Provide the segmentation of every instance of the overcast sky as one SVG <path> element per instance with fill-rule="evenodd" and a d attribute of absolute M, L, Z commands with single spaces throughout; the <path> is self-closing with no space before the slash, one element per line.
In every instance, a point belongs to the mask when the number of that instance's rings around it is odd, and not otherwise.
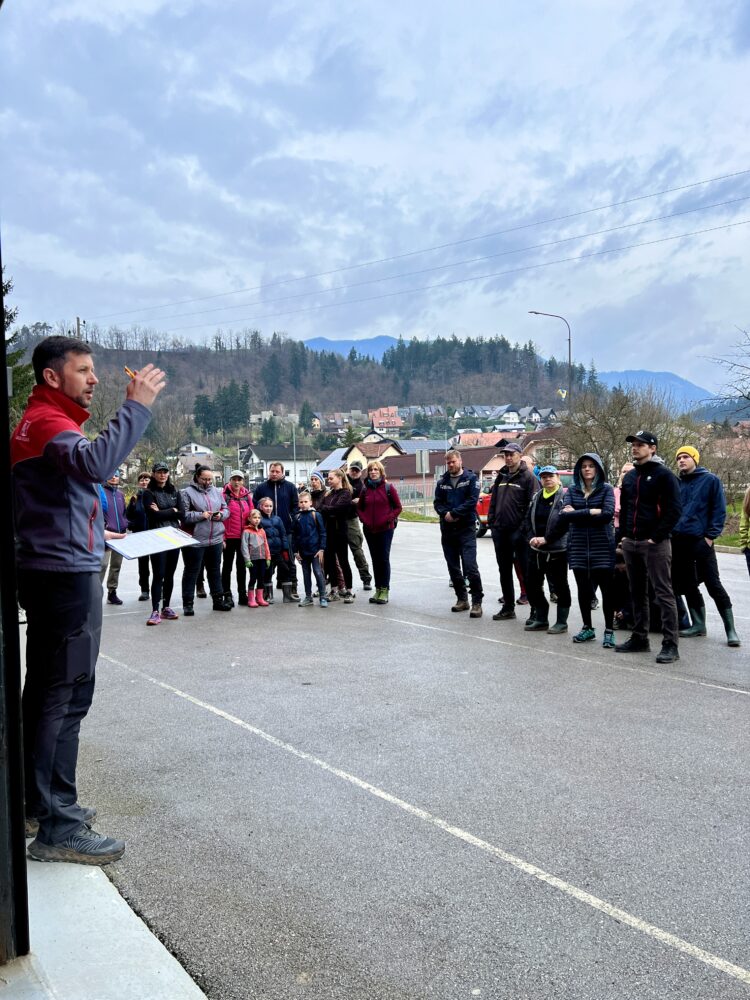
<path fill-rule="evenodd" d="M 0 126 L 2 251 L 21 322 L 81 318 L 102 324 L 140 322 L 199 342 L 218 327 L 286 331 L 292 338 L 503 334 L 513 341 L 533 339 L 544 354 L 566 355 L 566 330 L 560 321 L 527 315 L 531 308 L 565 315 L 572 325 L 574 358 L 599 367 L 669 369 L 713 389 L 723 377 L 704 357 L 729 353 L 750 321 L 748 265 L 750 194 L 750 171 L 750 6 L 745 2 L 514 2 L 279 2 L 183 0 L 7 0 L 0 12 Z M 558 261 L 639 243 L 651 244 L 576 261 Z M 605 206 L 680 187 L 685 189 L 601 210 Z M 655 241 L 710 229 L 690 238 Z"/>

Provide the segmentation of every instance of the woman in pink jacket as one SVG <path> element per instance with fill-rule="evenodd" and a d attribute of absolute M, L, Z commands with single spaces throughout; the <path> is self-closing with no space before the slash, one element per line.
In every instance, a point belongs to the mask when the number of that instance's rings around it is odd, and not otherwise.
<path fill-rule="evenodd" d="M 225 543 L 223 558 L 221 580 L 225 601 L 233 604 L 231 592 L 231 578 L 233 565 L 236 560 L 236 576 L 238 591 L 238 605 L 247 607 L 248 599 L 246 581 L 246 569 L 241 550 L 241 541 L 248 515 L 255 508 L 249 491 L 244 485 L 244 474 L 239 470 L 233 470 L 229 482 L 224 488 L 224 497 L 230 514 L 225 524 Z"/>
<path fill-rule="evenodd" d="M 383 605 L 388 603 L 390 584 L 390 550 L 398 517 L 402 510 L 402 506 L 396 490 L 386 479 L 384 466 L 378 461 L 371 461 L 367 467 L 364 487 L 356 503 L 359 517 L 363 525 L 363 531 L 370 553 L 376 590 L 374 596 L 369 599 L 370 603 Z"/>

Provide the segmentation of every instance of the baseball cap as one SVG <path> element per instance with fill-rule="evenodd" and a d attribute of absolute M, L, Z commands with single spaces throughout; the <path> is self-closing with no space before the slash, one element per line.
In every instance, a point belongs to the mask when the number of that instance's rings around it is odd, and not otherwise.
<path fill-rule="evenodd" d="M 631 443 L 636 441 L 647 444 L 647 445 L 658 446 L 658 440 L 656 436 L 647 430 L 640 430 L 634 435 L 630 435 L 626 437 L 626 442 Z"/>
<path fill-rule="evenodd" d="M 544 474 L 558 474 L 558 470 L 555 466 L 551 465 L 545 465 L 539 469 L 538 474 L 540 476 Z"/>
<path fill-rule="evenodd" d="M 231 471 L 230 475 L 230 479 L 233 478 L 238 477 L 244 480 L 245 477 L 243 471 L 236 469 Z"/>
<path fill-rule="evenodd" d="M 363 468 L 362 462 L 357 461 L 349 463 L 349 469 L 356 469 L 362 472 Z"/>
<path fill-rule="evenodd" d="M 510 452 L 517 453 L 522 453 L 522 448 L 517 444 L 513 442 L 508 443 L 501 448 L 502 453 Z"/>
<path fill-rule="evenodd" d="M 152 470 L 154 472 L 159 472 L 164 471 L 169 472 L 169 468 L 167 464 L 163 462 L 158 462 L 153 465 Z"/>

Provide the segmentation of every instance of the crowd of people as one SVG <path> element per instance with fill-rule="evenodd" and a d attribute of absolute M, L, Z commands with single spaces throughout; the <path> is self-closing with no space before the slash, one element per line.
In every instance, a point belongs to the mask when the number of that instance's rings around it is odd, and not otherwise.
<path fill-rule="evenodd" d="M 689 444 L 676 449 L 677 476 L 657 453 L 658 438 L 649 431 L 641 430 L 625 439 L 631 446 L 632 462 L 623 467 L 617 488 L 607 482 L 604 465 L 596 453 L 583 454 L 575 463 L 571 485 L 563 487 L 557 467 L 550 465 L 530 470 L 517 443 L 508 443 L 503 451 L 504 464 L 493 482 L 487 523 L 494 543 L 502 593 L 500 609 L 492 618 L 498 621 L 516 619 L 514 567 L 530 608 L 524 631 L 566 634 L 572 602 L 568 576 L 573 571 L 582 625 L 572 638 L 577 644 L 597 639 L 591 616 L 601 594 L 604 623 L 602 646 L 622 653 L 649 652 L 649 631 L 662 631 L 663 641 L 655 661 L 669 664 L 679 659 L 679 639 L 706 635 L 705 607 L 699 585 L 704 584 L 723 622 L 728 646 L 739 647 L 731 601 L 720 579 L 714 544 L 725 526 L 726 504 L 720 479 L 700 465 L 699 451 Z M 483 587 L 477 563 L 475 520 L 480 487 L 476 474 L 464 468 L 460 451 L 446 453 L 446 472 L 436 485 L 434 506 L 440 518 L 442 546 L 456 600 L 451 610 L 482 618 Z M 740 521 L 740 537 L 750 570 L 748 535 L 750 489 L 746 490 Z M 615 628 L 630 628 L 630 637 L 618 645 L 615 640 Z M 555 622 L 549 620 L 550 600 L 556 603 Z"/>
<path fill-rule="evenodd" d="M 126 528 L 137 532 L 170 524 L 192 534 L 194 544 L 183 546 L 182 612 L 185 617 L 194 617 L 194 596 L 207 596 L 202 585 L 204 574 L 214 610 L 226 612 L 237 606 L 260 608 L 274 604 L 274 575 L 284 603 L 298 603 L 301 608 L 312 607 L 314 595 L 324 609 L 337 600 L 350 605 L 355 600 L 351 555 L 365 591 L 374 591 L 369 603 L 383 605 L 389 602 L 391 544 L 402 508 L 396 488 L 387 481 L 382 463 L 373 460 L 365 468 L 359 461 L 327 473 L 313 472 L 309 484 L 299 487 L 287 479 L 281 462 L 269 465 L 268 479 L 249 492 L 242 470 L 232 470 L 228 484 L 219 489 L 209 466 L 197 464 L 190 485 L 178 491 L 172 483 L 167 465 L 159 462 L 138 477 L 138 488 L 126 505 L 117 471 L 101 486 L 106 533 L 110 539 L 122 537 Z M 150 627 L 179 617 L 170 604 L 180 549 L 152 554 L 150 590 L 148 557 L 139 558 L 139 600 L 151 600 L 152 611 L 146 623 Z M 107 579 L 107 603 L 122 604 L 117 588 L 122 556 L 107 546 L 102 562 L 101 579 Z M 301 569 L 304 591 L 300 596 L 297 566 Z M 367 543 L 372 570 L 362 547 Z M 231 590 L 234 575 L 236 594 Z"/>
<path fill-rule="evenodd" d="M 138 489 L 126 505 L 118 469 L 148 427 L 153 403 L 166 385 L 166 373 L 150 364 L 128 375 L 124 402 L 103 432 L 90 441 L 83 432 L 98 381 L 89 344 L 59 335 L 39 342 L 31 357 L 36 384 L 11 441 L 18 597 L 27 617 L 26 672 L 22 698 L 26 821 L 30 855 L 40 860 L 102 865 L 122 857 L 125 843 L 92 830 L 97 809 L 79 803 L 76 782 L 79 730 L 92 702 L 101 636 L 103 583 L 109 604 L 123 604 L 117 590 L 123 557 L 104 540 L 169 526 L 191 533 L 194 543 L 182 548 L 182 614 L 193 616 L 195 596 L 205 597 L 204 576 L 217 613 L 241 605 L 257 611 L 274 603 L 273 573 L 284 603 L 297 602 L 300 608 L 354 600 L 352 560 L 371 604 L 388 604 L 391 584 L 390 550 L 403 505 L 378 460 L 313 474 L 302 489 L 287 480 L 281 463 L 272 463 L 267 479 L 251 493 L 240 469 L 220 489 L 210 468 L 198 464 L 189 485 L 177 490 L 165 461 L 138 475 Z M 502 593 L 498 622 L 516 618 L 514 568 L 525 585 L 530 607 L 525 631 L 566 634 L 572 601 L 567 570 L 574 576 L 582 622 L 572 641 L 588 642 L 597 638 L 590 613 L 600 593 L 604 616 L 603 646 L 622 652 L 648 651 L 650 629 L 664 634 L 658 663 L 678 660 L 678 638 L 706 635 L 706 612 L 699 586 L 703 582 L 723 621 L 729 646 L 739 646 L 730 599 L 720 580 L 714 545 L 725 524 L 726 506 L 720 480 L 701 465 L 698 449 L 688 444 L 676 450 L 677 476 L 657 454 L 657 437 L 643 429 L 628 437 L 633 460 L 613 489 L 597 454 L 582 454 L 575 464 L 572 483 L 565 488 L 554 465 L 529 470 L 517 443 L 508 443 L 492 491 L 488 520 L 494 543 Z M 439 517 L 442 547 L 456 599 L 451 611 L 482 617 L 483 588 L 476 556 L 477 475 L 463 468 L 461 452 L 452 450 L 445 456 L 446 472 L 436 483 L 434 506 Z M 150 627 L 180 617 L 171 605 L 180 550 L 172 548 L 138 560 L 139 600 L 151 604 Z M 745 494 L 740 521 L 740 539 L 750 571 L 750 488 Z M 618 623 L 632 632 L 619 646 L 613 635 Z M 688 604 L 681 624 L 678 608 L 684 598 Z M 304 593 L 300 599 L 297 565 L 301 568 Z M 556 603 L 555 622 L 550 621 L 550 603 Z"/>

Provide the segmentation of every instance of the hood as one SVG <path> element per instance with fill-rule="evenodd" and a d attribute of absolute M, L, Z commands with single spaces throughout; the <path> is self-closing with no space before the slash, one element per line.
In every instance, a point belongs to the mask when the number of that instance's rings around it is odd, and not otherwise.
<path fill-rule="evenodd" d="M 243 499 L 250 495 L 250 491 L 244 486 L 240 488 L 239 492 L 235 494 L 228 483 L 224 488 L 224 492 L 226 496 L 227 500 L 234 498 L 235 499 Z"/>
<path fill-rule="evenodd" d="M 698 465 L 692 472 L 688 473 L 680 473 L 679 476 L 680 480 L 690 480 L 694 478 L 709 474 L 708 470 L 704 467 Z"/>
<path fill-rule="evenodd" d="M 578 489 L 583 490 L 583 484 L 580 475 L 580 470 L 582 462 L 587 459 L 593 461 L 597 467 L 598 473 L 594 485 L 595 487 L 604 482 L 606 478 L 603 463 L 600 457 L 597 453 L 583 453 L 575 463 L 573 474 L 573 482 Z"/>
<path fill-rule="evenodd" d="M 664 461 L 659 455 L 655 454 L 647 461 L 635 466 L 636 473 L 637 472 L 642 469 L 644 469 L 650 464 L 665 465 Z"/>

